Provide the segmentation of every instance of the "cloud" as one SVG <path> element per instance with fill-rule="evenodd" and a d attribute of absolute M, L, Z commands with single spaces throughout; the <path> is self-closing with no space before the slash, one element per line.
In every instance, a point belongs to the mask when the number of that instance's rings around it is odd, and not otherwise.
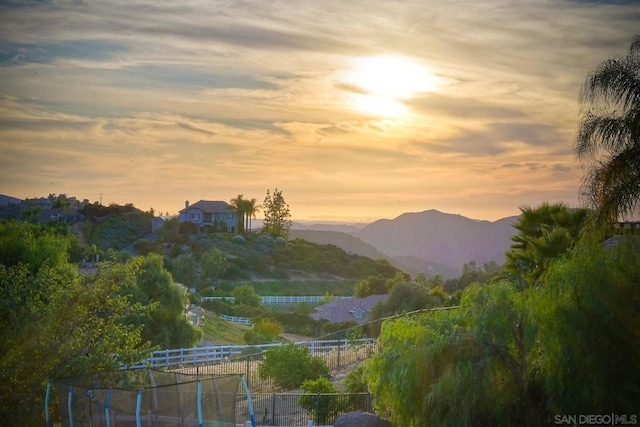
<path fill-rule="evenodd" d="M 467 214 L 477 206 L 484 215 L 516 214 L 518 205 L 548 198 L 573 199 L 580 181 L 572 153 L 577 116 L 577 92 L 589 68 L 612 56 L 625 54 L 640 19 L 640 8 L 632 2 L 560 1 L 529 2 L 408 0 L 400 3 L 393 1 L 306 2 L 238 0 L 233 2 L 193 0 L 170 2 L 134 0 L 125 3 L 61 1 L 51 2 L 0 2 L 3 23 L 0 34 L 0 192 L 20 196 L 58 192 L 87 197 L 100 192 L 113 195 L 111 200 L 175 212 L 186 199 L 212 198 L 226 200 L 240 193 L 260 199 L 266 188 L 282 187 L 295 215 L 331 214 L 330 209 L 342 209 L 356 216 L 391 216 L 407 211 L 452 207 Z M 347 102 L 352 94 L 362 94 L 362 89 L 340 78 L 356 57 L 400 54 L 433 71 L 445 83 L 436 91 L 403 101 L 408 114 L 394 119 L 360 111 Z"/>

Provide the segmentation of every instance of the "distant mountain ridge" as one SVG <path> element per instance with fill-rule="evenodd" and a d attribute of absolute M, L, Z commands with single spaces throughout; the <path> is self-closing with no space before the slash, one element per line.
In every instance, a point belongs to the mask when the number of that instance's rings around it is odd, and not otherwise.
<path fill-rule="evenodd" d="M 364 256 L 373 259 L 388 259 L 390 258 L 372 245 L 364 242 L 359 238 L 341 231 L 329 230 L 319 230 L 311 229 L 307 230 L 291 229 L 289 235 L 290 239 L 300 238 L 313 243 L 322 244 L 331 244 L 340 248 L 346 252 Z"/>
<path fill-rule="evenodd" d="M 511 246 L 511 238 L 515 233 L 513 226 L 517 220 L 517 216 L 507 217 L 494 222 L 474 220 L 460 215 L 444 213 L 436 210 L 402 214 L 392 220 L 385 219 L 376 221 L 353 234 L 364 242 L 372 245 L 390 257 L 410 257 L 425 260 L 425 269 L 428 262 L 437 263 L 454 270 L 461 271 L 464 264 L 474 260 L 479 267 L 490 260 L 502 264 L 505 259 L 504 253 Z"/>
<path fill-rule="evenodd" d="M 313 243 L 324 244 L 332 244 L 350 253 L 361 255 L 374 259 L 387 259 L 397 267 L 414 276 L 420 272 L 431 276 L 437 274 L 447 278 L 458 276 L 461 272 L 464 264 L 473 261 L 480 267 L 486 262 L 492 261 L 502 264 L 505 259 L 504 253 L 508 250 L 512 242 L 511 237 L 517 232 L 513 227 L 519 216 L 507 217 L 493 222 L 468 218 L 461 215 L 445 213 L 433 209 L 420 212 L 405 213 L 393 219 L 382 219 L 367 225 L 359 223 L 312 223 L 294 222 L 290 234 L 290 238 L 302 238 Z M 0 207 L 8 209 L 14 204 L 20 204 L 22 199 L 0 194 Z M 253 229 L 258 231 L 262 224 L 262 220 L 256 218 L 253 222 Z"/>
<path fill-rule="evenodd" d="M 0 195 L 0 206 L 5 206 L 9 204 L 17 204 L 22 202 L 22 200 L 18 198 L 13 197 L 1 194 Z"/>

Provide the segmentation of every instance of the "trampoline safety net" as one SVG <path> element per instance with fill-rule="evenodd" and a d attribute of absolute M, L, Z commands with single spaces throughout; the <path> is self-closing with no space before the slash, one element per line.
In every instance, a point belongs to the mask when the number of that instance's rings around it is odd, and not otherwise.
<path fill-rule="evenodd" d="M 98 373 L 53 381 L 57 394 L 63 427 L 123 427 L 144 426 L 165 427 L 200 426 L 223 427 L 235 426 L 236 420 L 235 405 L 241 379 L 241 375 L 197 375 L 146 369 Z"/>

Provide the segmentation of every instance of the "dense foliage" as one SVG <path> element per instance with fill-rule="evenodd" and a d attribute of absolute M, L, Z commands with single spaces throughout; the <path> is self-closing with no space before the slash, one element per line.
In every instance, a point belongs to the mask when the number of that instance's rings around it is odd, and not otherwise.
<path fill-rule="evenodd" d="M 282 237 L 287 238 L 292 225 L 290 209 L 283 196 L 281 191 L 276 188 L 271 194 L 268 189 L 262 206 L 264 215 L 262 231 L 274 237 Z"/>
<path fill-rule="evenodd" d="M 57 225 L 52 227 L 12 222 L 0 223 L 0 346 L 3 350 L 0 360 L 0 412 L 2 425 L 34 425 L 41 422 L 45 385 L 48 380 L 97 371 L 118 369 L 122 366 L 144 359 L 153 348 L 190 347 L 200 339 L 199 332 L 193 328 L 184 315 L 185 291 L 174 284 L 160 256 L 153 254 L 147 257 L 127 258 L 122 261 L 101 262 L 96 274 L 79 274 L 77 266 L 67 262 L 74 240 L 66 229 Z"/>
<path fill-rule="evenodd" d="M 607 60 L 597 66 L 586 78 L 581 93 L 581 115 L 575 153 L 587 169 L 583 181 L 582 191 L 595 211 L 598 222 L 602 224 L 622 219 L 627 215 L 636 213 L 640 200 L 640 35 L 636 35 L 633 39 L 627 56 Z"/>
<path fill-rule="evenodd" d="M 120 265 L 105 269 L 95 276 L 79 276 L 75 266 L 68 264 L 66 251 L 70 244 L 68 237 L 39 226 L 13 223 L 0 223 L 0 250 L 4 251 L 0 260 L 0 346 L 3 350 L 0 361 L 0 425 L 31 425 L 42 424 L 44 391 L 47 380 L 99 370 L 116 369 L 122 364 L 139 360 L 150 348 L 141 338 L 142 326 L 128 321 L 144 312 L 142 306 L 132 303 L 131 297 L 120 292 L 123 283 L 134 284 L 135 278 L 130 266 Z"/>
<path fill-rule="evenodd" d="M 289 344 L 269 349 L 264 356 L 264 362 L 260 365 L 259 372 L 260 378 L 264 379 L 271 378 L 276 386 L 284 390 L 294 389 L 300 387 L 305 380 L 314 380 L 327 375 L 329 371 L 327 366 L 323 359 L 311 355 L 310 350 L 306 347 Z"/>
<path fill-rule="evenodd" d="M 341 407 L 339 398 L 336 394 L 338 391 L 334 385 L 326 378 L 322 377 L 314 380 L 306 380 L 302 383 L 301 387 L 305 393 L 297 402 L 303 408 L 307 410 L 313 420 L 320 425 L 327 425 L 329 420 L 335 419 L 345 408 Z M 320 398 L 318 394 L 330 394 L 325 395 Z"/>
<path fill-rule="evenodd" d="M 381 338 L 381 351 L 367 364 L 366 375 L 379 409 L 392 412 L 395 423 L 407 426 L 443 425 L 539 425 L 551 422 L 557 414 L 634 413 L 640 394 L 640 348 L 637 327 L 640 322 L 640 256 L 637 237 L 631 236 L 609 249 L 598 236 L 588 236 L 581 239 L 568 258 L 551 263 L 543 281 L 538 287 L 521 288 L 518 283 L 502 280 L 490 284 L 469 286 L 463 291 L 460 307 L 401 318 L 384 323 Z"/>

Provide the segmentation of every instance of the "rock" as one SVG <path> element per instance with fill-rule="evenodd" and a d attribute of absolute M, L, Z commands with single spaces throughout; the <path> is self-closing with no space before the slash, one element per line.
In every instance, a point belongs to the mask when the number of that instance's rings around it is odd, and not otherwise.
<path fill-rule="evenodd" d="M 334 424 L 334 427 L 391 427 L 392 425 L 389 421 L 385 420 L 374 414 L 365 412 L 360 412 L 358 411 L 345 414 L 337 418 Z"/>

